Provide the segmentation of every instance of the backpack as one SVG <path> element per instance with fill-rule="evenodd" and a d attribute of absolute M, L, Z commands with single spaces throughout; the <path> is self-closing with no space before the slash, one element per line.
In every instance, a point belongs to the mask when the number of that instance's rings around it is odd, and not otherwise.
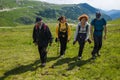
<path fill-rule="evenodd" d="M 58 32 L 58 36 L 61 37 L 62 36 L 66 36 L 67 38 L 68 34 L 68 25 L 69 24 L 65 23 L 66 28 L 66 32 L 60 32 L 60 30 L 61 24 L 59 22 Z"/>
<path fill-rule="evenodd" d="M 78 34 L 81 28 L 80 24 L 78 27 Z M 86 33 L 88 30 L 89 24 L 88 26 L 87 24 L 86 29 Z"/>
<path fill-rule="evenodd" d="M 76 40 L 79 40 L 79 33 L 81 26 L 79 24 L 78 28 L 78 31 Z M 86 33 L 88 30 L 89 24 L 88 26 L 87 24 L 86 29 Z"/>
<path fill-rule="evenodd" d="M 46 31 L 47 27 L 48 26 L 43 23 L 41 28 L 45 29 L 43 30 Z M 41 30 L 39 26 L 35 26 L 36 30 L 38 30 L 38 31 Z M 39 30 L 38 29 L 39 27 Z"/>
<path fill-rule="evenodd" d="M 40 36 L 43 38 L 47 37 L 43 35 L 45 35 L 46 34 L 47 30 L 47 25 L 45 25 L 44 22 L 41 26 L 41 28 L 38 26 L 36 26 L 36 34 L 38 39 Z"/>

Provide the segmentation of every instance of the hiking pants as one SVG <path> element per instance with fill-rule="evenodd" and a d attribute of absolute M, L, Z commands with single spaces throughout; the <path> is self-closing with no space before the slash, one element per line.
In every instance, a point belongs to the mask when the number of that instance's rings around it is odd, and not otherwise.
<path fill-rule="evenodd" d="M 85 45 L 86 33 L 79 33 L 78 36 L 79 50 L 78 56 L 81 57 L 83 52 L 84 46 Z"/>
<path fill-rule="evenodd" d="M 67 44 L 67 37 L 62 37 L 58 38 L 60 39 L 60 55 L 64 55 L 65 53 L 66 48 Z"/>
<path fill-rule="evenodd" d="M 94 34 L 94 48 L 92 52 L 92 54 L 94 57 L 96 53 L 98 53 L 102 46 L 102 36 L 95 36 Z"/>
<path fill-rule="evenodd" d="M 48 47 L 44 47 L 38 46 L 38 49 L 40 57 L 41 63 L 46 63 L 47 55 L 47 53 L 46 48 Z"/>

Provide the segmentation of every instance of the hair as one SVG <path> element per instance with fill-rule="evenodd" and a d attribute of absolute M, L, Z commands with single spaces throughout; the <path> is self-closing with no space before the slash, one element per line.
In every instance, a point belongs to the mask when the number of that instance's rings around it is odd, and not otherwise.
<path fill-rule="evenodd" d="M 65 16 L 61 16 L 56 20 L 60 21 L 64 19 L 62 18 L 67 18 Z"/>

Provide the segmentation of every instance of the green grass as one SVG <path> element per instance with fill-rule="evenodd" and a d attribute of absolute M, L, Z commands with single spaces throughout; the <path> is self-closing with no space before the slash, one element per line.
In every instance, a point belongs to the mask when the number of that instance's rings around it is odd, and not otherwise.
<path fill-rule="evenodd" d="M 0 80 L 120 80 L 120 48 L 119 50 L 120 44 L 120 25 L 118 26 L 108 26 L 108 31 L 107 38 L 108 39 L 103 41 L 103 46 L 101 50 L 101 57 L 99 57 L 95 60 L 90 60 L 91 56 L 91 52 L 93 48 L 93 43 L 91 44 L 86 43 L 83 54 L 83 57 L 81 61 L 77 61 L 78 45 L 77 43 L 75 46 L 72 45 L 75 28 L 73 26 L 72 29 L 72 38 L 70 42 L 68 44 L 66 53 L 64 58 L 63 59 L 59 59 L 57 58 L 59 54 L 57 54 L 57 45 L 54 41 L 51 47 L 49 47 L 49 49 L 47 63 L 46 67 L 42 68 L 40 67 L 39 54 L 37 48 L 32 42 L 32 33 L 33 25 L 29 25 L 27 26 L 19 26 L 12 28 L 0 28 Z M 55 39 L 55 28 L 56 24 L 54 23 L 48 23 L 49 26 L 52 33 Z M 53 68 L 51 68 L 52 65 L 56 66 Z"/>
<path fill-rule="evenodd" d="M 119 25 L 120 23 L 120 18 L 117 19 L 109 22 L 110 24 L 114 24 Z"/>

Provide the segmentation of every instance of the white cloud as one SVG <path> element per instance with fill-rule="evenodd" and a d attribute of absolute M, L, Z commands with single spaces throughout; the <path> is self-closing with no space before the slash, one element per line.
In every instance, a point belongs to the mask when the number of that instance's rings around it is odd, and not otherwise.
<path fill-rule="evenodd" d="M 45 1 L 50 3 L 61 4 L 76 4 L 83 3 L 87 3 L 97 8 L 103 9 L 106 10 L 115 9 L 119 9 L 120 11 L 120 0 L 38 0 L 41 1 Z"/>

